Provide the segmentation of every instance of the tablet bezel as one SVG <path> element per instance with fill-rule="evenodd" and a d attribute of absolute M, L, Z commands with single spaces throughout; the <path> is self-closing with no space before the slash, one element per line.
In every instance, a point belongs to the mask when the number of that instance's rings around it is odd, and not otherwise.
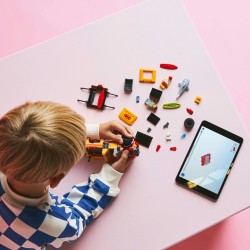
<path fill-rule="evenodd" d="M 180 184 L 190 190 L 192 190 L 206 197 L 215 201 L 219 198 L 221 192 L 234 164 L 236 158 L 238 154 L 243 143 L 243 138 L 220 127 L 216 125 L 204 120 L 205 121 L 202 121 L 198 130 L 187 153 L 179 171 L 175 179 L 178 184 Z M 231 164 L 228 169 L 227 173 L 225 176 L 221 186 L 218 193 L 215 193 L 200 186 L 195 184 L 193 186 L 191 181 L 184 178 L 180 176 L 181 172 L 190 153 L 193 147 L 197 137 L 199 134 L 202 127 L 205 127 L 211 130 L 236 142 L 240 144 L 237 151 L 233 159 Z"/>

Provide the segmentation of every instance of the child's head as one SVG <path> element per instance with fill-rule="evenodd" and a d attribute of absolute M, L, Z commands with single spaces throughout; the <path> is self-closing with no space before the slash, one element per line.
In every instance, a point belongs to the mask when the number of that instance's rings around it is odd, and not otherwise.
<path fill-rule="evenodd" d="M 26 183 L 40 183 L 56 176 L 64 172 L 68 172 L 75 163 L 84 155 L 85 151 L 86 132 L 84 118 L 68 107 L 61 104 L 50 102 L 28 102 L 10 111 L 0 119 L 0 171 L 10 178 Z"/>

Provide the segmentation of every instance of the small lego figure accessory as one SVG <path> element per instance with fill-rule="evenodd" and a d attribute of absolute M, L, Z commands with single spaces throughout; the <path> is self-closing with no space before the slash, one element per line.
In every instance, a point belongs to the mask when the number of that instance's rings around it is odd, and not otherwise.
<path fill-rule="evenodd" d="M 148 133 L 151 132 L 151 128 L 148 128 L 147 131 Z"/>
<path fill-rule="evenodd" d="M 157 153 L 160 149 L 162 147 L 159 145 L 157 145 L 156 150 Z"/>
<path fill-rule="evenodd" d="M 165 138 L 166 138 L 167 141 L 171 141 L 171 133 L 168 133 Z"/>
<path fill-rule="evenodd" d="M 167 104 L 163 104 L 163 109 L 175 109 L 181 107 L 181 104 L 177 103 L 165 103 Z"/>
<path fill-rule="evenodd" d="M 179 90 L 177 94 L 176 99 L 178 99 L 184 92 L 189 90 L 189 86 L 190 80 L 186 78 L 186 79 L 183 80 L 183 82 L 178 84 L 179 86 Z"/>
<path fill-rule="evenodd" d="M 156 111 L 158 107 L 157 107 L 156 103 L 148 98 L 147 100 L 146 98 L 145 104 L 148 108 L 154 111 Z"/>
<path fill-rule="evenodd" d="M 193 110 L 189 108 L 186 108 L 186 110 L 191 116 L 193 114 Z"/>
<path fill-rule="evenodd" d="M 162 127 L 164 128 L 168 128 L 169 124 L 169 122 L 168 122 Z"/>
<path fill-rule="evenodd" d="M 171 70 L 179 69 L 178 68 L 178 67 L 172 64 L 160 64 L 160 68 Z"/>
<path fill-rule="evenodd" d="M 169 87 L 172 81 L 172 76 L 169 76 L 168 79 L 164 78 L 161 83 L 160 85 L 161 89 L 164 89 Z"/>
<path fill-rule="evenodd" d="M 202 99 L 200 96 L 196 96 L 195 100 L 194 101 L 195 103 L 200 104 L 200 103 Z"/>
<path fill-rule="evenodd" d="M 178 149 L 175 147 L 170 147 L 171 152 L 172 151 L 176 151 Z"/>
<path fill-rule="evenodd" d="M 186 136 L 186 133 L 183 133 L 181 137 L 183 140 Z"/>
<path fill-rule="evenodd" d="M 139 103 L 140 101 L 140 97 L 138 96 L 136 96 L 136 103 Z"/>

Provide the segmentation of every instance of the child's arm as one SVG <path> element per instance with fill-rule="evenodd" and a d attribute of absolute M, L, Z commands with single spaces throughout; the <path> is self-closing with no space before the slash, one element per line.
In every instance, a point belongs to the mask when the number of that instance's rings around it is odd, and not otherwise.
<path fill-rule="evenodd" d="M 81 234 L 87 225 L 103 211 L 111 200 L 119 194 L 120 190 L 118 186 L 120 180 L 124 172 L 128 166 L 127 162 L 128 158 L 128 151 L 124 151 L 119 160 L 115 162 L 111 166 L 106 162 L 99 173 L 90 175 L 88 182 L 80 183 L 74 186 L 72 190 L 68 193 L 64 195 L 60 205 L 63 210 L 63 214 L 58 214 L 58 216 L 63 216 L 68 222 L 67 226 L 63 233 L 63 237 L 56 240 L 62 244 L 65 241 L 70 242 L 78 238 Z M 58 212 L 62 210 L 60 209 Z"/>

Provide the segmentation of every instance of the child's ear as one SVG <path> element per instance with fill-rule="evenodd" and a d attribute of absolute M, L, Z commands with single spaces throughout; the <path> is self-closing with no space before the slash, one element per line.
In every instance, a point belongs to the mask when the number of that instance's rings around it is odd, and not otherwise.
<path fill-rule="evenodd" d="M 60 182 L 65 176 L 64 172 L 63 174 L 62 172 L 61 174 L 55 177 L 53 177 L 49 179 L 50 183 L 50 187 L 53 188 L 57 187 L 57 186 Z"/>

